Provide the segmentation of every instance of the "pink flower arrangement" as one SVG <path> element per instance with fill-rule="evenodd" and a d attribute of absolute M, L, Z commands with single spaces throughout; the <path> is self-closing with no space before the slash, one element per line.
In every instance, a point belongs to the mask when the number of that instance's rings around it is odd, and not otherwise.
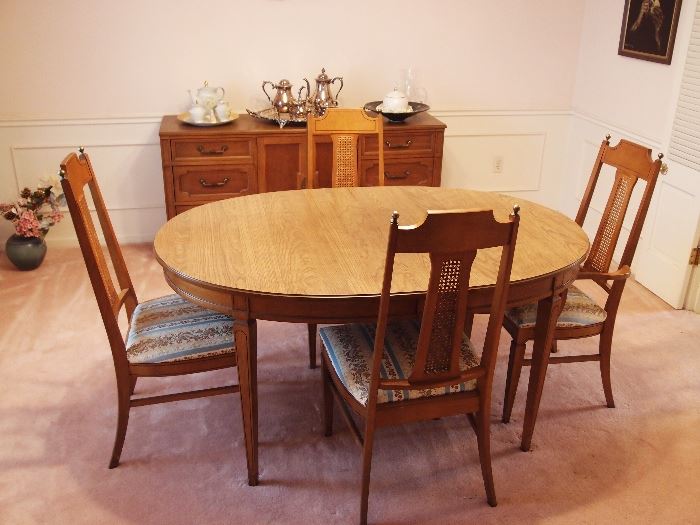
<path fill-rule="evenodd" d="M 13 223 L 17 235 L 23 237 L 32 237 L 43 238 L 48 232 L 49 228 L 59 222 L 64 217 L 58 206 L 63 202 L 63 197 L 60 184 L 57 180 L 50 180 L 33 191 L 25 187 L 20 193 L 19 199 L 13 203 L 0 203 L 0 214 L 6 219 Z"/>

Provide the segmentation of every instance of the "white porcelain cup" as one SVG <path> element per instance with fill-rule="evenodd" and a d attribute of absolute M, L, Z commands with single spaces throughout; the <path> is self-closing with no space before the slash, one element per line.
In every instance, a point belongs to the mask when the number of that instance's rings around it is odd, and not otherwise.
<path fill-rule="evenodd" d="M 226 121 L 230 119 L 231 112 L 228 103 L 224 101 L 220 101 L 216 106 L 214 110 L 217 118 L 221 122 Z"/>
<path fill-rule="evenodd" d="M 189 113 L 190 117 L 193 122 L 203 122 L 208 112 L 207 109 L 201 106 L 194 106 L 190 108 Z"/>

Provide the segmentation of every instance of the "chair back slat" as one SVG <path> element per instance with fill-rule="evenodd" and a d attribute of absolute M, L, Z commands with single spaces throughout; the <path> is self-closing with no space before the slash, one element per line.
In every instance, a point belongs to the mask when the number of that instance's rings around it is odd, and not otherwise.
<path fill-rule="evenodd" d="M 622 139 L 617 146 L 610 147 L 608 137 L 602 144 L 576 218 L 577 223 L 583 226 L 603 165 L 608 165 L 616 168 L 614 182 L 587 258 L 581 268 L 586 271 L 608 272 L 613 258 L 635 186 L 641 178 L 646 184 L 619 266 L 631 264 L 641 233 L 642 228 L 649 206 L 661 165 L 661 156 L 656 161 L 652 161 L 650 149 Z"/>
<path fill-rule="evenodd" d="M 583 269 L 603 272 L 608 272 L 632 194 L 638 178 L 632 174 L 617 170 L 611 192 L 588 256 L 583 265 Z"/>
<path fill-rule="evenodd" d="M 333 146 L 332 187 L 358 187 L 360 184 L 360 172 L 358 162 L 358 135 L 334 134 L 331 135 Z"/>
<path fill-rule="evenodd" d="M 475 249 L 459 254 L 430 254 L 431 272 L 426 302 L 424 306 L 415 364 L 408 382 L 438 381 L 458 378 L 460 374 L 459 359 L 465 317 L 471 267 L 476 255 Z"/>
<path fill-rule="evenodd" d="M 118 323 L 118 316 L 122 306 L 125 306 L 129 322 L 138 301 L 99 187 L 88 156 L 82 152 L 79 156 L 74 153 L 69 154 L 61 164 L 62 184 L 70 214 L 75 228 L 81 250 L 115 359 L 126 362 L 124 343 Z M 119 287 L 114 284 L 92 215 L 88 209 L 86 187 L 92 198 L 102 233 L 105 239 L 110 258 Z"/>
<path fill-rule="evenodd" d="M 454 210 L 450 211 L 429 211 L 426 220 L 420 225 L 398 227 L 398 213 L 392 218 L 382 294 L 376 333 L 369 402 L 376 398 L 376 389 L 390 387 L 391 379 L 383 384 L 379 376 L 388 316 L 393 265 L 396 253 L 429 253 L 431 265 L 429 283 L 423 310 L 414 364 L 406 382 L 408 389 L 432 388 L 461 382 L 467 377 L 479 377 L 482 381 L 490 372 L 491 378 L 485 379 L 490 383 L 492 377 L 513 257 L 519 219 L 517 212 L 511 215 L 508 222 L 502 223 L 495 220 L 492 210 Z M 501 259 L 481 361 L 477 367 L 467 370 L 460 370 L 460 357 L 467 307 L 471 269 L 479 250 L 502 246 Z"/>
<path fill-rule="evenodd" d="M 383 117 L 379 116 L 375 117 L 369 116 L 363 109 L 328 108 L 322 117 L 310 116 L 307 123 L 308 158 L 307 167 L 308 171 L 307 175 L 308 187 L 312 188 L 316 186 L 316 136 L 330 136 L 332 141 L 332 152 L 333 156 L 331 183 L 332 187 L 356 187 L 361 185 L 361 176 L 358 151 L 359 141 L 359 136 L 373 134 L 377 136 L 378 144 L 378 165 L 379 185 L 384 185 L 383 140 Z"/>

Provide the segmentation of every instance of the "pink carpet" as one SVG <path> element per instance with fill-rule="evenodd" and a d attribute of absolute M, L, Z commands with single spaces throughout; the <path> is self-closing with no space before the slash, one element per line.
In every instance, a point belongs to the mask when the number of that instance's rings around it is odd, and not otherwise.
<path fill-rule="evenodd" d="M 261 485 L 247 487 L 239 397 L 232 395 L 133 409 L 120 468 L 107 470 L 115 429 L 116 395 L 114 374 L 106 337 L 78 248 L 50 248 L 44 265 L 34 272 L 16 272 L 3 255 L 0 261 L 0 523 L 140 523 L 189 524 L 200 523 L 356 523 L 358 519 L 360 453 L 339 417 L 334 437 L 322 437 L 320 412 L 320 371 L 307 369 L 306 326 L 259 322 L 260 457 Z M 500 423 L 508 340 L 504 331 L 495 384 L 492 423 L 493 466 L 499 505 L 493 509 L 486 504 L 475 439 L 466 417 L 456 417 L 379 431 L 375 447 L 368 519 L 373 523 L 699 523 L 700 500 L 700 315 L 671 309 L 639 285 L 629 283 L 618 319 L 613 355 L 613 386 L 618 408 L 606 409 L 596 363 L 550 367 L 531 453 L 519 451 L 526 381 L 523 376 L 511 424 Z M 141 299 L 170 293 L 148 245 L 124 247 L 127 261 Z M 163 385 L 194 386 L 224 383 L 231 371 L 213 375 L 138 383 L 137 393 L 163 392 Z M 561 350 L 595 348 L 596 340 L 560 344 Z M 481 336 L 482 324 L 478 322 L 474 335 Z"/>

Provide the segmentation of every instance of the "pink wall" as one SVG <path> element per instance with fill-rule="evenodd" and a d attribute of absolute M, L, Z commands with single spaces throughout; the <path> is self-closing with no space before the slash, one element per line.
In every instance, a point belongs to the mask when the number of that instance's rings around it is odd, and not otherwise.
<path fill-rule="evenodd" d="M 569 109 L 572 97 L 584 0 L 498 0 L 449 0 L 430 2 L 397 0 L 340 2 L 309 0 L 211 0 L 200 2 L 123 0 L 118 2 L 67 0 L 59 3 L 18 0 L 4 0 L 0 5 L 0 62 L 4 71 L 0 89 L 0 118 L 57 118 L 154 115 L 177 112 L 187 103 L 185 90 L 207 81 L 225 87 L 234 108 L 243 109 L 259 100 L 261 81 L 288 78 L 297 86 L 303 76 L 314 77 L 324 65 L 330 74 L 345 76 L 346 86 L 341 98 L 344 104 L 357 105 L 380 98 L 398 82 L 401 69 L 413 65 L 435 109 Z"/>

